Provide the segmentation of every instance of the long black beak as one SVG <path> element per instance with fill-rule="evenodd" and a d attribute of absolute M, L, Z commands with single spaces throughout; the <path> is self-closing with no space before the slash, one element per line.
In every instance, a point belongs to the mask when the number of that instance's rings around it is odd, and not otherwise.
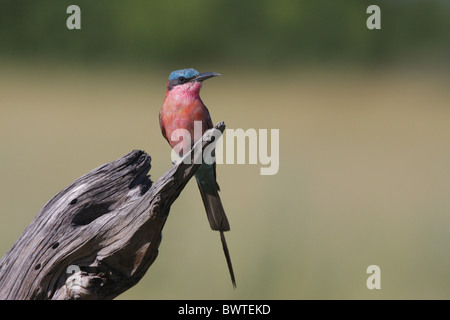
<path fill-rule="evenodd" d="M 212 77 L 220 76 L 221 74 L 213 72 L 204 72 L 199 74 L 190 80 L 190 81 L 201 82 L 208 79 Z"/>

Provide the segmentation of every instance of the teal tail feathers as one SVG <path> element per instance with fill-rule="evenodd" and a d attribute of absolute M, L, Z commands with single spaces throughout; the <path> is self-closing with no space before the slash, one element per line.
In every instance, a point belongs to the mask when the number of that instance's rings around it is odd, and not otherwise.
<path fill-rule="evenodd" d="M 234 288 L 236 288 L 236 282 L 230 256 L 228 248 L 223 231 L 220 231 L 220 235 L 224 253 L 226 258 L 227 264 L 229 271 L 233 287 Z"/>
<path fill-rule="evenodd" d="M 224 234 L 224 232 L 230 230 L 230 226 L 227 218 L 218 192 L 220 189 L 216 181 L 215 165 L 209 165 L 203 164 L 197 171 L 195 175 L 204 205 L 209 223 L 212 230 L 219 231 L 223 248 L 227 263 L 232 283 L 234 288 L 236 287 L 236 283 L 230 255 Z"/>
<path fill-rule="evenodd" d="M 216 181 L 215 168 L 213 165 L 207 165 L 203 164 L 197 171 L 195 175 L 199 188 L 206 212 L 211 229 L 217 231 L 230 231 L 230 226 L 227 218 L 218 192 L 220 189 Z"/>

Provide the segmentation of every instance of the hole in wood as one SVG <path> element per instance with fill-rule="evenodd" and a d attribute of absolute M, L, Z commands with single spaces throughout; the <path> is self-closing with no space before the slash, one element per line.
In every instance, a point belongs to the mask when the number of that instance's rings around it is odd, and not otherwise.
<path fill-rule="evenodd" d="M 59 242 L 55 242 L 52 246 L 52 249 L 54 249 L 58 248 L 59 244 Z"/>
<path fill-rule="evenodd" d="M 104 202 L 102 203 L 88 203 L 83 205 L 75 215 L 72 220 L 72 224 L 76 226 L 85 225 L 89 224 L 101 216 L 106 214 L 111 211 L 109 208 L 112 202 Z"/>
<path fill-rule="evenodd" d="M 70 205 L 73 205 L 77 203 L 78 199 L 77 198 L 73 199 L 70 203 Z"/>
<path fill-rule="evenodd" d="M 35 270 L 36 270 L 40 269 L 41 265 L 40 263 L 35 266 Z"/>

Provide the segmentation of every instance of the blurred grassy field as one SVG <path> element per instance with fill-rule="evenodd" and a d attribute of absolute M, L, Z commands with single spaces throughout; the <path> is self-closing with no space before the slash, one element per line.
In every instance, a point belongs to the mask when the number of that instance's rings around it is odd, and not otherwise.
<path fill-rule="evenodd" d="M 449 299 L 450 241 L 449 187 L 450 177 L 450 92 L 448 75 L 425 70 L 408 71 L 404 68 L 378 71 L 298 69 L 268 75 L 224 67 L 193 66 L 200 70 L 220 72 L 223 76 L 205 83 L 202 96 L 212 115 L 214 123 L 224 120 L 228 128 L 280 129 L 280 170 L 276 176 L 260 176 L 259 165 L 220 165 L 218 171 L 222 198 L 233 229 L 227 235 L 238 284 L 236 291 L 232 289 L 218 234 L 210 230 L 196 185 L 191 181 L 173 206 L 164 230 L 159 256 L 140 283 L 118 299 Z M 153 157 L 151 175 L 154 181 L 170 167 L 170 150 L 159 129 L 158 114 L 164 95 L 167 73 L 116 68 L 92 69 L 63 67 L 50 64 L 32 65 L 2 62 L 0 105 L 0 255 L 5 253 L 44 204 L 54 195 L 80 176 L 135 149 L 143 149 Z M 365 269 L 373 263 L 381 267 L 381 290 L 367 290 Z"/>

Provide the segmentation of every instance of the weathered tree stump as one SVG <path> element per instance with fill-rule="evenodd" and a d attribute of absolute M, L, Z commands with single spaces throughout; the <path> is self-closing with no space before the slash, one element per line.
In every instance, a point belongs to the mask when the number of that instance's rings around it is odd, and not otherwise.
<path fill-rule="evenodd" d="M 194 148 L 182 159 L 189 158 L 193 161 L 180 161 L 153 184 L 147 174 L 151 166 L 151 157 L 143 151 L 136 150 L 110 163 L 103 165 L 81 177 L 50 200 L 40 211 L 18 240 L 0 261 L 0 299 L 112 299 L 136 284 L 144 275 L 157 256 L 163 228 L 171 206 L 200 165 L 198 159 L 203 155 Z M 212 130 L 219 130 L 222 134 L 226 124 L 219 123 L 216 128 L 208 131 L 196 145 L 202 152 L 212 141 Z"/>

